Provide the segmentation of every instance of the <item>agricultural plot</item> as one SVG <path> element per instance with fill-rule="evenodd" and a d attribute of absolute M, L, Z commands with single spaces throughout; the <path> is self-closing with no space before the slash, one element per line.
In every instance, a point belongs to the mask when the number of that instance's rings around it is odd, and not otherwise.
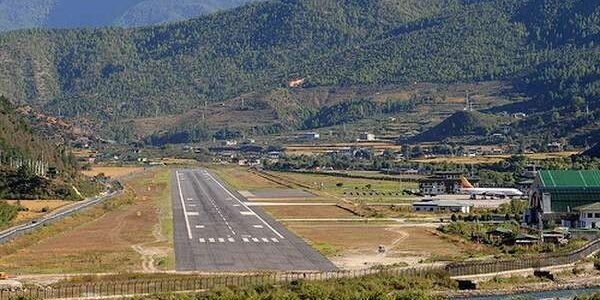
<path fill-rule="evenodd" d="M 272 181 L 266 179 L 254 173 L 249 171 L 245 168 L 237 167 L 232 167 L 216 166 L 212 168 L 212 169 L 220 178 L 224 180 L 233 188 L 237 190 L 250 190 L 250 191 L 258 189 L 271 189 L 284 188 L 284 187 Z"/>
<path fill-rule="evenodd" d="M 359 218 L 349 211 L 333 205 L 287 205 L 283 206 L 277 205 L 279 206 L 263 206 L 262 208 L 272 215 L 275 219 L 340 219 Z"/>
<path fill-rule="evenodd" d="M 19 212 L 13 223 L 23 223 L 40 217 L 46 214 L 74 203 L 73 201 L 59 200 L 7 200 L 7 204 L 8 203 L 12 205 L 19 205 L 24 209 Z"/>

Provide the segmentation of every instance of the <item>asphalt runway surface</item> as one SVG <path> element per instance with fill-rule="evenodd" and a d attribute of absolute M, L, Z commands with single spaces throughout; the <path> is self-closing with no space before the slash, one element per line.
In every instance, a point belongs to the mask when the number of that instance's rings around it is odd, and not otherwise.
<path fill-rule="evenodd" d="M 332 263 L 287 229 L 259 208 L 246 206 L 246 199 L 229 187 L 214 174 L 206 169 L 183 169 L 173 171 L 172 177 L 173 185 L 172 193 L 176 266 L 177 271 L 230 272 L 270 270 L 275 271 L 331 271 L 337 269 Z"/>

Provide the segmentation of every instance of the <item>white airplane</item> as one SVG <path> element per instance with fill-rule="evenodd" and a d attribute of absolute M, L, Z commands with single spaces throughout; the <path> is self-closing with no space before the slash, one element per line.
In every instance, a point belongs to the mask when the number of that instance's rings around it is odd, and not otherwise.
<path fill-rule="evenodd" d="M 520 197 L 524 195 L 520 190 L 513 188 L 475 188 L 465 177 L 461 177 L 460 182 L 461 186 L 460 193 L 471 195 L 471 198 L 475 199 L 477 195 L 481 195 L 485 198 L 486 196 L 503 198 L 508 197 L 512 199 L 514 197 Z"/>

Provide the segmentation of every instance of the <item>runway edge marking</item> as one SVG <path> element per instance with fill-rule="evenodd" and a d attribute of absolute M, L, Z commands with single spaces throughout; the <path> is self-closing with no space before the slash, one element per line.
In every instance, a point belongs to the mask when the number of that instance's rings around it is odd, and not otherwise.
<path fill-rule="evenodd" d="M 180 200 L 184 214 L 184 217 L 185 221 L 189 240 L 193 239 L 189 222 L 188 213 L 186 208 L 184 199 L 183 195 L 179 176 L 180 172 L 176 170 L 176 174 L 175 172 L 178 188 Z"/>
<path fill-rule="evenodd" d="M 259 215 L 257 214 L 244 203 L 240 200 L 232 193 L 217 180 L 216 180 L 210 172 L 207 172 L 210 178 L 233 198 L 238 201 L 241 205 L 249 211 L 253 212 L 255 216 L 280 238 L 285 240 L 285 237 L 276 230 Z"/>

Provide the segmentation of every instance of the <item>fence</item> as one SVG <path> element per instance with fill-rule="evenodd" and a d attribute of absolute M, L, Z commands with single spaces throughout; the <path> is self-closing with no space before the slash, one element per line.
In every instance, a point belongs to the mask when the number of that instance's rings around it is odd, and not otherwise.
<path fill-rule="evenodd" d="M 434 273 L 452 276 L 459 276 L 485 274 L 514 270 L 570 264 L 585 258 L 600 249 L 600 238 L 577 250 L 565 255 L 554 255 L 516 259 L 453 263 L 445 265 L 434 265 L 419 267 L 389 268 L 376 268 L 346 271 L 324 272 L 268 273 L 237 275 L 232 275 L 185 277 L 173 278 L 178 275 L 170 275 L 172 278 L 165 278 L 149 280 L 130 280 L 95 283 L 75 283 L 61 284 L 45 287 L 27 287 L 19 289 L 7 290 L 0 289 L 0 300 L 10 299 L 21 296 L 42 299 L 95 298 L 117 296 L 128 296 L 167 293 L 208 291 L 216 288 L 232 286 L 241 287 L 257 284 L 278 284 L 287 283 L 299 280 L 308 281 L 320 281 L 332 279 L 355 278 L 373 275 L 412 276 L 424 277 Z"/>
<path fill-rule="evenodd" d="M 434 272 L 444 272 L 444 266 L 427 266 L 429 267 L 409 268 L 374 269 L 366 269 L 350 271 L 294 273 L 271 273 L 224 276 L 206 276 L 202 277 L 120 281 L 96 283 L 64 284 L 45 287 L 26 287 L 21 289 L 7 290 L 0 290 L 0 300 L 10 299 L 23 296 L 38 299 L 98 298 L 116 296 L 120 297 L 127 296 L 184 292 L 198 292 L 207 291 L 221 287 L 227 287 L 232 286 L 241 287 L 259 284 L 282 284 L 300 280 L 307 281 L 320 281 L 332 279 L 355 278 L 378 274 L 382 274 L 397 276 L 425 276 Z"/>
<path fill-rule="evenodd" d="M 600 250 L 600 239 L 596 239 L 583 247 L 568 254 L 562 255 L 551 255 L 531 257 L 516 259 L 481 261 L 465 262 L 451 263 L 446 266 L 446 269 L 451 276 L 462 276 L 484 274 L 497 273 L 507 271 L 534 268 L 540 268 L 552 266 L 564 265 L 574 263 L 587 257 L 595 252 Z"/>

